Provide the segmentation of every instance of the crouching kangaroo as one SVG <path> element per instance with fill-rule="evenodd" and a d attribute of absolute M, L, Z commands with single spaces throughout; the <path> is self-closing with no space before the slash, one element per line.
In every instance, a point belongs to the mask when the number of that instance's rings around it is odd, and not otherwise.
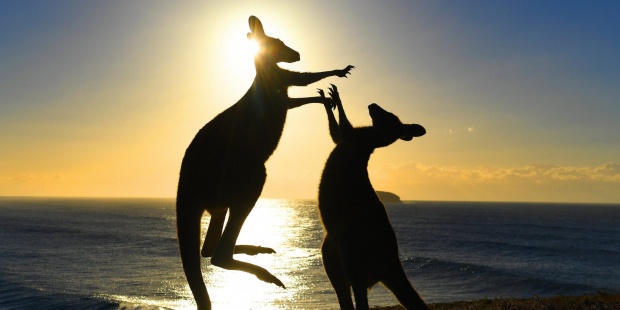
<path fill-rule="evenodd" d="M 251 15 L 249 22 L 251 32 L 247 36 L 258 43 L 260 50 L 255 57 L 256 77 L 246 94 L 236 103 L 215 117 L 198 132 L 186 151 L 181 166 L 176 203 L 178 240 L 183 268 L 198 309 L 211 309 L 211 302 L 201 274 L 201 256 L 210 257 L 213 265 L 227 269 L 245 271 L 253 274 L 261 280 L 284 287 L 283 283 L 268 271 L 258 266 L 233 259 L 233 254 L 242 253 L 246 254 L 273 253 L 273 249 L 249 245 L 235 245 L 244 221 L 254 206 L 261 193 L 266 177 L 265 163 L 276 148 L 282 133 L 288 109 L 315 102 L 324 103 L 325 97 L 289 98 L 287 92 L 289 86 L 304 86 L 330 76 L 346 77 L 354 66 L 348 66 L 344 69 L 317 73 L 302 73 L 289 71 L 279 68 L 278 62 L 297 62 L 300 58 L 300 54 L 287 46 L 280 40 L 267 36 L 259 19 Z M 201 218 L 205 210 L 212 216 L 201 252 L 200 245 Z M 225 218 L 229 211 L 228 220 L 224 228 Z"/>
<path fill-rule="evenodd" d="M 328 117 L 331 137 L 337 145 L 328 158 L 323 171 L 319 187 L 318 204 L 320 215 L 326 234 L 321 248 L 324 267 L 330 281 L 336 292 L 341 309 L 354 309 L 351 297 L 352 288 L 357 309 L 369 309 L 367 294 L 367 290 L 380 281 L 393 293 L 401 304 L 408 309 L 429 309 L 409 282 L 399 260 L 397 240 L 383 204 L 377 196 L 369 179 L 367 168 L 368 161 L 375 148 L 388 146 L 399 139 L 409 141 L 426 133 L 422 126 L 415 124 L 403 124 L 395 115 L 384 110 L 375 103 L 368 106 L 373 125 L 368 127 L 353 128 L 346 116 L 336 87 L 332 84 L 330 95 L 339 112 L 339 125 L 336 121 L 329 102 L 325 104 Z M 318 91 L 323 96 L 323 90 Z"/>

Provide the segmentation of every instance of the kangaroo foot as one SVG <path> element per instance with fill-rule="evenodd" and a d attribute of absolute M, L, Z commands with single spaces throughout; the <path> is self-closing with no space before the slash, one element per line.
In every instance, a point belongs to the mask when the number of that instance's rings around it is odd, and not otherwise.
<path fill-rule="evenodd" d="M 236 245 L 234 250 L 234 254 L 244 254 L 253 256 L 259 254 L 272 254 L 276 253 L 274 249 L 267 247 L 248 245 Z M 208 258 L 212 256 L 214 252 L 214 248 L 203 247 L 201 253 L 202 257 Z"/>
<path fill-rule="evenodd" d="M 236 245 L 235 248 L 234 253 L 237 254 L 255 255 L 260 254 L 272 254 L 276 253 L 274 249 L 267 247 L 248 245 Z"/>
<path fill-rule="evenodd" d="M 215 252 L 211 259 L 211 263 L 215 266 L 230 270 L 235 270 L 242 271 L 250 273 L 254 275 L 260 280 L 268 283 L 272 283 L 277 285 L 283 288 L 285 288 L 284 284 L 280 280 L 265 269 L 259 266 L 249 263 L 241 261 L 236 260 L 231 257 L 222 256 Z"/>
<path fill-rule="evenodd" d="M 255 276 L 260 280 L 269 283 L 277 284 L 276 285 L 285 289 L 286 288 L 284 284 L 276 277 L 266 270 L 264 268 L 263 270 L 255 273 Z"/>

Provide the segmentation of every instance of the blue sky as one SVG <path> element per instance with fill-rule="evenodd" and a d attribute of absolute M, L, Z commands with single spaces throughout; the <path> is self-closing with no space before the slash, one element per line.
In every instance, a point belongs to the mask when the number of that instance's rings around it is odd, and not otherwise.
<path fill-rule="evenodd" d="M 302 54 L 301 62 L 285 66 L 295 71 L 328 71 L 350 64 L 358 66 L 349 79 L 328 79 L 306 88 L 291 89 L 292 96 L 307 96 L 333 82 L 338 85 L 353 125 L 370 125 L 366 106 L 373 101 L 398 115 L 403 121 L 420 123 L 429 130 L 426 136 L 376 151 L 368 167 L 376 189 L 391 190 L 408 199 L 620 202 L 620 98 L 620 38 L 620 3 L 612 1 L 341 1 L 319 1 L 241 1 L 233 3 L 142 1 L 3 1 L 0 8 L 0 195 L 87 196 L 174 196 L 179 166 L 185 147 L 203 124 L 243 95 L 254 75 L 251 58 L 235 50 L 245 39 L 249 14 L 261 18 L 268 34 L 279 38 Z M 267 164 L 269 176 L 264 192 L 265 197 L 314 198 L 322 166 L 331 148 L 323 109 L 317 105 L 291 111 L 279 148 Z"/>

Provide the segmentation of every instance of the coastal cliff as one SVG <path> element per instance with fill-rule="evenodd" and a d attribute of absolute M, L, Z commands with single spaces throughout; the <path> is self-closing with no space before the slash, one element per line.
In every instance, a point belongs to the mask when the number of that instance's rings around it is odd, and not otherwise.
<path fill-rule="evenodd" d="M 381 201 L 385 203 L 400 203 L 402 202 L 399 196 L 393 193 L 384 191 L 376 191 L 377 194 Z"/>

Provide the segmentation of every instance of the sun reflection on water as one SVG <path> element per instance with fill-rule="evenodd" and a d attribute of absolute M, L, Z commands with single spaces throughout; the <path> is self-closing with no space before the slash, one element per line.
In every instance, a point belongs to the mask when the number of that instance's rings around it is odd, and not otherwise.
<path fill-rule="evenodd" d="M 234 258 L 260 266 L 268 270 L 282 281 L 287 288 L 285 289 L 260 281 L 253 275 L 243 272 L 226 270 L 211 265 L 207 259 L 203 264 L 203 274 L 214 309 L 291 309 L 291 304 L 298 304 L 303 298 L 301 292 L 313 285 L 312 274 L 321 274 L 321 270 L 319 246 L 308 247 L 308 242 L 317 242 L 317 222 L 308 223 L 308 212 L 316 212 L 315 204 L 299 201 L 297 206 L 291 204 L 291 200 L 261 199 L 247 219 L 238 238 L 237 244 L 259 245 L 274 248 L 276 254 L 263 254 L 254 256 L 242 255 L 236 255 Z M 208 215 L 203 221 L 203 237 L 208 225 Z M 300 212 L 305 215 L 300 217 Z"/>

